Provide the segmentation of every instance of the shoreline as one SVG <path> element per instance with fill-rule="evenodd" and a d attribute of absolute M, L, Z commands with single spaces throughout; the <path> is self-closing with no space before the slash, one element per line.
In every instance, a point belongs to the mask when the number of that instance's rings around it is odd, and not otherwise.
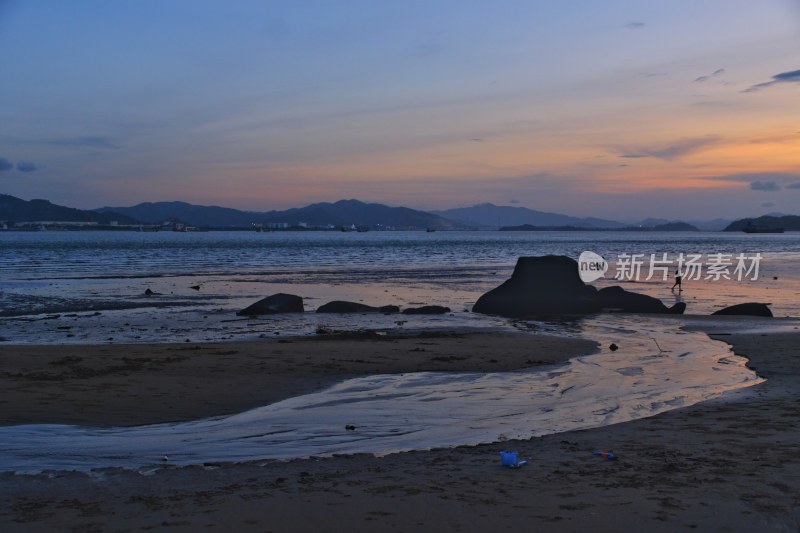
<path fill-rule="evenodd" d="M 157 527 L 189 532 L 198 528 L 291 531 L 379 530 L 392 531 L 460 529 L 470 531 L 506 528 L 546 531 L 711 530 L 748 531 L 796 531 L 800 525 L 800 462 L 797 408 L 800 395 L 800 363 L 796 359 L 800 332 L 727 333 L 723 335 L 709 335 L 732 345 L 768 381 L 715 400 L 624 423 L 502 443 L 402 453 L 381 457 L 360 454 L 328 458 L 210 465 L 159 470 L 150 477 L 126 470 L 106 469 L 89 474 L 67 473 L 32 476 L 2 475 L 0 526 L 9 531 L 27 531 L 48 527 L 129 530 Z M 466 336 L 458 350 L 472 349 L 476 366 L 495 365 L 486 351 L 497 353 L 504 332 L 482 347 Z M 499 451 L 514 449 L 531 462 L 519 470 L 500 467 Z M 407 355 L 431 357 L 431 352 L 412 352 L 413 348 L 435 349 L 418 338 L 403 346 Z M 620 459 L 610 462 L 592 454 L 596 449 L 613 450 Z M 461 370 L 463 360 L 435 361 Z M 282 349 L 293 345 L 275 340 L 268 343 Z M 96 346 L 96 350 L 120 349 L 120 345 Z M 542 338 L 518 334 L 523 340 Z"/>

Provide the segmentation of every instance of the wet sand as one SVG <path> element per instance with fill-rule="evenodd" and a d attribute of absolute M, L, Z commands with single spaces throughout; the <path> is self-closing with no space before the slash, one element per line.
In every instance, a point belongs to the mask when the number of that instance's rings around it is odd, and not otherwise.
<path fill-rule="evenodd" d="M 768 381 L 718 400 L 623 424 L 490 445 L 398 454 L 380 458 L 362 455 L 318 459 L 165 469 L 150 476 L 110 469 L 91 475 L 67 473 L 50 476 L 0 475 L 0 528 L 5 531 L 74 530 L 87 531 L 196 530 L 311 531 L 473 531 L 527 530 L 548 531 L 799 531 L 800 521 L 800 339 L 797 333 L 720 335 Z M 129 425 L 230 413 L 321 387 L 341 378 L 368 373 L 426 370 L 511 370 L 593 351 L 593 342 L 502 334 L 483 335 L 445 335 L 383 339 L 306 340 L 200 345 L 30 347 L 2 346 L 0 392 L 2 423 L 53 422 L 104 425 Z M 515 449 L 531 463 L 515 471 L 500 466 L 499 451 Z M 613 462 L 592 454 L 596 449 L 611 450 L 620 458 Z"/>
<path fill-rule="evenodd" d="M 53 423 L 95 426 L 128 426 L 196 419 L 236 413 L 321 389 L 351 377 L 378 374 L 431 371 L 506 371 L 565 362 L 571 357 L 593 353 L 598 346 L 595 342 L 581 339 L 514 333 L 419 332 L 404 334 L 349 333 L 234 343 L 28 346 L 0 344 L 0 424 Z"/>

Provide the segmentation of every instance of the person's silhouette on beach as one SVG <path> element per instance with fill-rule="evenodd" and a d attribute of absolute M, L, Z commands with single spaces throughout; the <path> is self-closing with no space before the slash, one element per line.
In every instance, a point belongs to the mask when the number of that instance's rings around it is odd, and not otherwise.
<path fill-rule="evenodd" d="M 675 282 L 671 289 L 673 293 L 675 292 L 675 288 L 678 287 L 678 293 L 682 292 L 682 275 L 680 271 L 680 269 L 676 269 L 675 276 Z"/>

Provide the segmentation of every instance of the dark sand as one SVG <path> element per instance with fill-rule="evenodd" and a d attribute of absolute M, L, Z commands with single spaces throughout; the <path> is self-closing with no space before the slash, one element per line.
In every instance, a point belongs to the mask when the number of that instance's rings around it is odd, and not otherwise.
<path fill-rule="evenodd" d="M 722 336 L 768 381 L 722 399 L 627 423 L 500 444 L 398 454 L 385 457 L 356 456 L 163 470 L 151 476 L 113 469 L 92 477 L 70 472 L 53 477 L 0 475 L 0 531 L 199 531 L 709 531 L 799 531 L 800 520 L 800 335 L 785 333 Z M 553 354 L 593 350 L 593 344 L 561 345 L 577 341 L 495 334 L 484 336 L 446 336 L 384 340 L 340 340 L 172 346 L 0 347 L 3 374 L 0 390 L 3 422 L 72 422 L 120 425 L 198 417 L 237 411 L 321 386 L 336 378 L 365 373 L 420 370 L 509 369 L 532 365 L 530 352 Z M 516 471 L 499 466 L 499 450 L 514 449 L 532 461 Z M 620 460 L 608 461 L 591 454 L 597 448 L 615 451 Z M 546 351 L 534 348 L 540 342 L 553 342 Z"/>

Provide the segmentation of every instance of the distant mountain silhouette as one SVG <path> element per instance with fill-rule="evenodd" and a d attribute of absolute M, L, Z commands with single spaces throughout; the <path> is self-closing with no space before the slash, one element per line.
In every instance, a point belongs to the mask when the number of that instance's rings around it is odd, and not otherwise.
<path fill-rule="evenodd" d="M 468 227 L 483 228 L 494 228 L 520 226 L 528 225 L 538 227 L 568 227 L 598 229 L 606 229 L 623 228 L 625 224 L 615 221 L 589 217 L 583 218 L 560 214 L 539 211 L 521 207 L 499 206 L 489 203 L 483 203 L 471 207 L 451 209 L 442 211 L 433 211 L 438 215 L 461 223 Z"/>
<path fill-rule="evenodd" d="M 92 222 L 100 224 L 108 224 L 115 222 L 122 224 L 139 224 L 137 220 L 128 216 L 110 211 L 101 213 L 62 206 L 54 204 L 46 200 L 36 199 L 28 201 L 5 194 L 0 194 L 0 220 L 11 224 L 26 222 Z"/>
<path fill-rule="evenodd" d="M 441 229 L 455 228 L 460 225 L 437 215 L 402 207 L 392 207 L 375 203 L 366 203 L 356 200 L 343 200 L 333 203 L 318 203 L 299 208 L 294 208 L 282 211 L 252 212 L 214 206 L 199 206 L 177 201 L 169 202 L 145 203 L 130 207 L 106 207 L 98 209 L 99 212 L 116 212 L 125 214 L 151 224 L 158 224 L 166 220 L 178 220 L 195 226 L 216 227 L 250 227 L 255 224 L 286 224 L 296 226 L 303 223 L 310 227 L 343 226 L 358 226 L 376 229 L 388 228 L 403 229 L 413 228 L 422 229 L 430 228 Z"/>
<path fill-rule="evenodd" d="M 160 224 L 169 220 L 179 221 L 196 226 L 231 227 L 243 227 L 252 225 L 260 214 L 215 206 L 199 206 L 180 201 L 169 201 L 167 202 L 148 202 L 129 207 L 105 207 L 95 210 L 102 213 L 109 212 L 121 213 L 149 224 Z"/>
<path fill-rule="evenodd" d="M 682 221 L 662 222 L 658 222 L 658 219 L 649 219 L 650 223 L 645 225 L 643 224 L 621 228 L 624 231 L 700 231 L 697 226 Z"/>
<path fill-rule="evenodd" d="M 760 228 L 769 229 L 782 228 L 788 231 L 800 231 L 800 216 L 796 215 L 772 216 L 766 215 L 755 218 L 746 218 L 734 221 L 726 227 L 724 231 L 740 231 L 749 226 Z"/>
<path fill-rule="evenodd" d="M 663 224 L 657 224 L 653 226 L 629 226 L 621 228 L 594 228 L 571 226 L 535 226 L 527 224 L 516 226 L 507 226 L 499 228 L 499 231 L 631 231 L 635 232 L 640 231 L 699 231 L 697 227 L 684 222 L 670 222 Z"/>
<path fill-rule="evenodd" d="M 655 229 L 659 227 L 674 224 L 689 224 L 694 229 L 688 228 L 684 230 L 693 231 L 701 230 L 708 231 L 720 231 L 730 224 L 732 220 L 721 219 L 717 219 L 701 221 L 689 221 L 673 220 L 657 218 L 647 218 L 634 224 L 636 226 Z"/>

